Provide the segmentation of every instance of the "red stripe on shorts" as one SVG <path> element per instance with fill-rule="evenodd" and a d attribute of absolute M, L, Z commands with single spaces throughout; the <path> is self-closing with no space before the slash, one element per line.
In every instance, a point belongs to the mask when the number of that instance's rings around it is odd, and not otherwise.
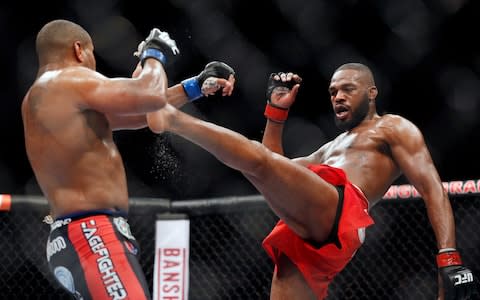
<path fill-rule="evenodd" d="M 98 300 L 119 298 L 124 299 L 146 299 L 143 288 L 139 281 L 128 260 L 121 242 L 117 237 L 111 221 L 104 215 L 99 215 L 72 222 L 68 227 L 68 235 L 79 256 L 80 261 L 90 293 L 93 299 Z M 122 298 L 126 290 L 127 296 Z"/>

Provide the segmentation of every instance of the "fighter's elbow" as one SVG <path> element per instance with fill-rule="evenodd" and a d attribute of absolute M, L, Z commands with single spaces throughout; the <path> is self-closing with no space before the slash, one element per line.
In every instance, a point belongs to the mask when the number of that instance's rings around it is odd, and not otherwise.
<path fill-rule="evenodd" d="M 138 91 L 142 91 L 143 97 L 148 104 L 149 108 L 149 111 L 154 111 L 163 108 L 167 103 L 167 91 L 168 87 L 165 78 L 156 76 L 150 76 L 146 75 L 141 77 L 139 81 L 140 87 L 138 87 Z"/>
<path fill-rule="evenodd" d="M 167 98 L 166 88 L 164 89 L 159 89 L 155 92 L 154 93 L 154 98 L 153 105 L 155 106 L 155 110 L 161 109 L 162 108 L 168 103 Z"/>
<path fill-rule="evenodd" d="M 162 120 L 158 115 L 158 114 L 154 112 L 155 113 L 147 113 L 146 120 L 147 118 L 147 124 L 150 130 L 155 133 L 158 134 L 162 133 L 164 131 L 164 127 L 162 121 Z"/>

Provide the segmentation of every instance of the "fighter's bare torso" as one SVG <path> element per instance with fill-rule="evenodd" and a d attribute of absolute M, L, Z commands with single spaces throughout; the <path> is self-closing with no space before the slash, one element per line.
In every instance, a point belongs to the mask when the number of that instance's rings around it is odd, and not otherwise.
<path fill-rule="evenodd" d="M 363 121 L 360 125 L 349 131 L 341 134 L 318 150 L 306 157 L 294 159 L 302 165 L 315 164 L 326 164 L 345 170 L 349 180 L 363 191 L 369 201 L 371 207 L 378 202 L 392 183 L 401 173 L 391 148 L 392 144 L 418 134 L 416 127 L 407 120 L 399 116 L 387 114 L 382 116 L 375 115 L 372 119 Z M 288 299 L 316 299 L 300 272 L 286 256 L 282 255 L 279 262 L 280 273 L 275 272 L 272 281 L 271 299 L 279 300 Z"/>
<path fill-rule="evenodd" d="M 372 206 L 381 198 L 392 183 L 401 173 L 399 168 L 392 155 L 390 147 L 390 139 L 395 138 L 404 139 L 396 135 L 403 135 L 408 131 L 400 133 L 399 127 L 408 127 L 411 123 L 399 116 L 387 114 L 382 116 L 376 116 L 370 120 L 365 120 L 358 126 L 350 131 L 341 134 L 308 157 L 297 159 L 301 164 L 324 164 L 343 169 L 346 173 L 350 181 L 361 189 L 366 196 Z"/>
<path fill-rule="evenodd" d="M 119 153 L 113 141 L 112 133 L 105 115 L 87 108 L 82 104 L 78 89 L 73 88 L 71 81 L 75 76 L 75 68 L 67 69 L 60 71 L 47 71 L 38 78 L 27 94 L 22 104 L 22 113 L 24 122 L 25 140 L 28 156 L 33 168 L 40 187 L 50 203 L 51 213 L 53 217 L 81 210 L 102 209 L 128 209 L 128 195 L 124 167 Z"/>

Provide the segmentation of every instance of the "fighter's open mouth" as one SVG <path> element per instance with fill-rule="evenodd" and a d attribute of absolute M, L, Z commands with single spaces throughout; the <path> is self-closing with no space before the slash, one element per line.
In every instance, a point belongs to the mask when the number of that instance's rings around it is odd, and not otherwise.
<path fill-rule="evenodd" d="M 349 110 L 346 106 L 340 105 L 336 105 L 334 109 L 335 113 L 337 117 L 337 118 L 342 119 L 347 117 Z"/>

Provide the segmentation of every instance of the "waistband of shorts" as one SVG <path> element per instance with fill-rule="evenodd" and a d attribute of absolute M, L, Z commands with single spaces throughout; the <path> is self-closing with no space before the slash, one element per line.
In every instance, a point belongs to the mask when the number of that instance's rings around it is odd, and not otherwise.
<path fill-rule="evenodd" d="M 364 200 L 364 201 L 366 204 L 368 212 L 370 209 L 370 204 L 367 197 L 366 196 L 362 190 L 356 185 L 352 183 L 350 184 L 363 196 Z"/>
<path fill-rule="evenodd" d="M 96 210 L 80 211 L 67 214 L 63 215 L 60 216 L 55 219 L 54 222 L 58 221 L 62 221 L 68 219 L 72 221 L 83 218 L 98 215 L 106 215 L 116 217 L 122 217 L 127 219 L 128 215 L 127 211 L 123 210 L 100 209 L 99 209 Z"/>

